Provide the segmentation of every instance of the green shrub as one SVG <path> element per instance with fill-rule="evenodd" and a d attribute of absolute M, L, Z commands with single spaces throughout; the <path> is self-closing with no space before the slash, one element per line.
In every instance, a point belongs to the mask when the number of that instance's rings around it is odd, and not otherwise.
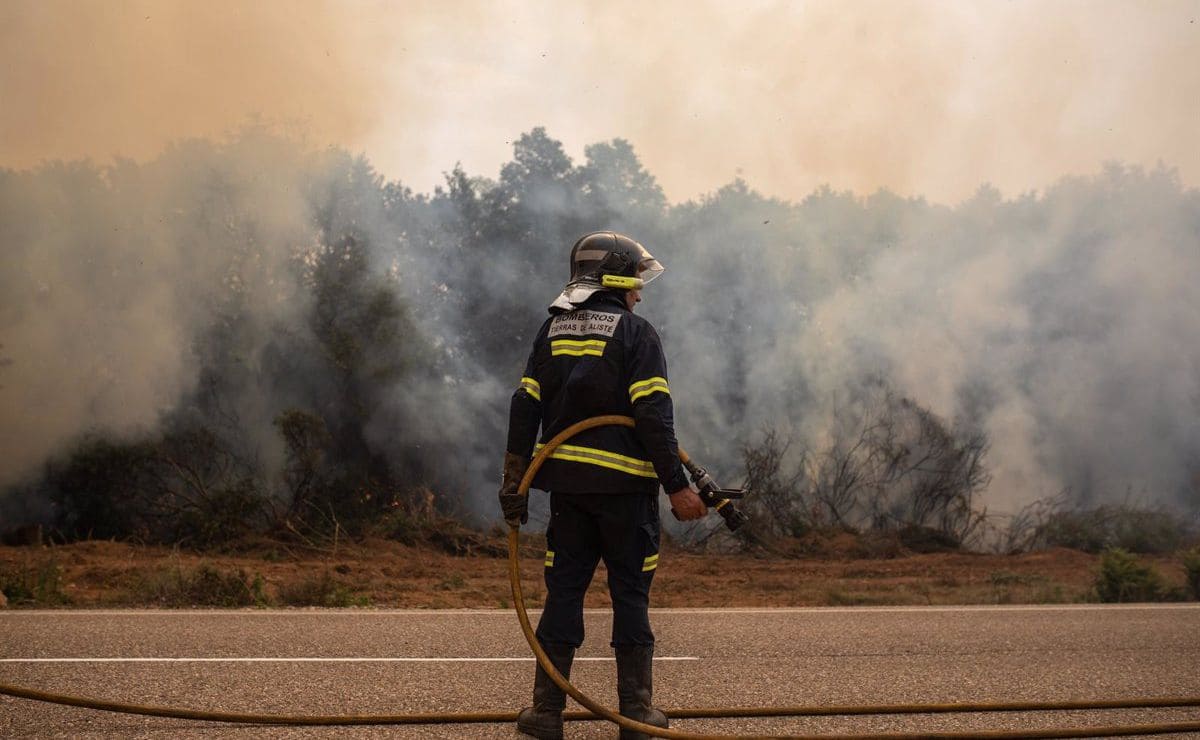
<path fill-rule="evenodd" d="M 394 540 L 409 546 L 417 545 L 422 540 L 426 523 L 403 508 L 397 508 L 383 514 L 375 521 L 370 524 L 369 531 L 372 535 Z"/>
<path fill-rule="evenodd" d="M 465 580 L 461 574 L 453 574 L 438 583 L 435 587 L 438 590 L 458 590 L 464 588 L 466 584 Z"/>
<path fill-rule="evenodd" d="M 960 550 L 963 545 L 954 535 L 931 527 L 914 524 L 908 524 L 899 529 L 898 534 L 901 544 L 908 549 L 914 552 L 923 554 L 927 553 L 950 552 Z"/>
<path fill-rule="evenodd" d="M 1187 585 L 1192 599 L 1200 600 L 1200 547 L 1196 547 L 1183 553 L 1182 562 Z"/>
<path fill-rule="evenodd" d="M 178 567 L 165 570 L 140 581 L 134 585 L 135 598 L 140 601 L 147 601 L 168 607 L 213 606 L 218 607 L 264 606 L 269 603 L 261 575 L 255 574 L 251 579 L 241 568 L 223 572 L 208 564 L 202 564 L 193 571 L 186 571 Z"/>
<path fill-rule="evenodd" d="M 307 578 L 298 582 L 281 587 L 279 593 L 279 600 L 283 605 L 292 606 L 348 607 L 370 605 L 369 597 L 355 593 L 351 587 L 335 578 L 327 568 L 320 575 Z"/>
<path fill-rule="evenodd" d="M 245 478 L 225 488 L 215 488 L 208 492 L 208 496 L 197 500 L 194 504 L 183 510 L 166 529 L 168 533 L 163 540 L 178 543 L 185 543 L 190 547 L 208 549 L 242 538 L 254 531 L 258 523 L 265 520 L 265 507 L 263 495 L 253 478 Z"/>
<path fill-rule="evenodd" d="M 99 539 L 133 537 L 147 538 L 153 516 L 153 496 L 148 493 L 154 488 L 155 461 L 153 444 L 147 440 L 121 441 L 90 434 L 80 438 L 66 454 L 47 463 L 45 487 L 58 512 L 56 526 L 70 539 Z"/>
<path fill-rule="evenodd" d="M 1185 525 L 1169 512 L 1119 505 L 1090 508 L 1059 509 L 1046 514 L 1033 533 L 1031 545 L 1038 547 L 1059 546 L 1090 552 L 1099 552 L 1114 548 L 1137 553 L 1167 553 L 1176 549 L 1184 539 L 1186 532 Z"/>
<path fill-rule="evenodd" d="M 90 434 L 80 438 L 68 452 L 47 464 L 44 487 L 56 510 L 56 526 L 68 539 L 131 538 L 144 542 L 172 543 L 203 548 L 225 543 L 265 528 L 270 512 L 258 471 L 235 454 L 235 447 L 206 426 L 182 426 L 157 435 L 141 437 L 130 441 Z"/>
<path fill-rule="evenodd" d="M 70 598 L 63 590 L 62 574 L 63 570 L 56 558 L 51 557 L 36 563 L 27 562 L 24 566 L 11 566 L 0 570 L 0 590 L 12 605 L 49 606 L 64 605 L 70 603 Z"/>
<path fill-rule="evenodd" d="M 1156 601 L 1164 599 L 1169 595 L 1161 576 L 1153 567 L 1140 563 L 1134 555 L 1120 548 L 1113 548 L 1105 551 L 1101 557 L 1100 569 L 1095 586 L 1099 599 L 1104 603 Z"/>

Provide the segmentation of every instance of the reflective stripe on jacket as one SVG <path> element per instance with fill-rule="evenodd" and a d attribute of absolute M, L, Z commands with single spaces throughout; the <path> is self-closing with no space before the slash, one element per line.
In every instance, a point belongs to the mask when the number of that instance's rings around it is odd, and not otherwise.
<path fill-rule="evenodd" d="M 646 320 L 626 309 L 622 295 L 606 291 L 598 293 L 577 310 L 553 315 L 541 326 L 510 406 L 508 452 L 530 457 L 537 448 L 571 424 L 597 415 L 616 414 L 634 417 L 637 427 L 600 427 L 577 434 L 553 453 L 534 479 L 534 488 L 570 493 L 656 492 L 660 482 L 669 493 L 687 485 L 673 428 L 673 410 L 665 359 L 658 334 Z"/>

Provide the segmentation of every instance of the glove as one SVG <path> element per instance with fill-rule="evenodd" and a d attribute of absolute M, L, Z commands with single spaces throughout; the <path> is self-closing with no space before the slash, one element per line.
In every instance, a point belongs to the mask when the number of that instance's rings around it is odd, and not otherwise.
<path fill-rule="evenodd" d="M 526 523 L 528 519 L 528 497 L 518 493 L 520 483 L 528 468 L 530 461 L 521 456 L 506 452 L 504 460 L 502 485 L 499 492 L 499 500 L 506 522 L 513 526 Z"/>

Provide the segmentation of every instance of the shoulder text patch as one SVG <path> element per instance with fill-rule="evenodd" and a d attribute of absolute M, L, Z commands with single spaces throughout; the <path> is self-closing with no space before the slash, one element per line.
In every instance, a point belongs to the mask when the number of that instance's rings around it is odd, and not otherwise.
<path fill-rule="evenodd" d="M 553 319 L 549 331 L 548 337 L 597 335 L 612 337 L 622 315 L 616 313 L 592 311 L 584 309 L 562 314 Z"/>

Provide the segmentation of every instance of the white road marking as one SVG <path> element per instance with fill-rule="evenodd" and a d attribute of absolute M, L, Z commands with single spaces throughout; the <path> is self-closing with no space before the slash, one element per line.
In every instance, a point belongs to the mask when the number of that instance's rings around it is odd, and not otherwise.
<path fill-rule="evenodd" d="M 243 657 L 71 657 L 49 658 L 0 658 L 0 663 L 238 663 L 457 663 L 533 662 L 535 658 L 531 657 Z M 697 656 L 655 656 L 654 661 L 699 661 Z M 614 657 L 576 657 L 575 662 L 614 662 Z"/>
<path fill-rule="evenodd" d="M 975 605 L 917 606 L 801 607 L 688 607 L 650 608 L 651 614 L 780 614 L 909 613 L 1125 611 L 1150 610 L 1157 611 L 1200 611 L 1200 603 L 1143 603 L 1137 604 Z M 184 616 L 283 617 L 298 616 L 377 617 L 410 616 L 440 618 L 444 616 L 513 617 L 515 613 L 510 609 L 311 609 L 206 609 L 170 610 L 137 609 L 97 610 L 6 610 L 0 613 L 0 619 L 29 616 L 82 617 L 107 616 Z M 590 615 L 612 615 L 609 608 L 590 608 L 583 611 Z M 530 608 L 529 615 L 540 615 L 540 610 Z"/>
<path fill-rule="evenodd" d="M 988 605 L 908 606 L 813 607 L 791 607 L 773 608 L 769 607 L 691 608 L 650 609 L 650 613 L 673 614 L 829 614 L 854 613 L 858 614 L 881 613 L 926 613 L 1061 612 L 1122 611 L 1200 611 L 1200 603 L 1149 603 L 1129 604 L 1124 604 Z"/>

